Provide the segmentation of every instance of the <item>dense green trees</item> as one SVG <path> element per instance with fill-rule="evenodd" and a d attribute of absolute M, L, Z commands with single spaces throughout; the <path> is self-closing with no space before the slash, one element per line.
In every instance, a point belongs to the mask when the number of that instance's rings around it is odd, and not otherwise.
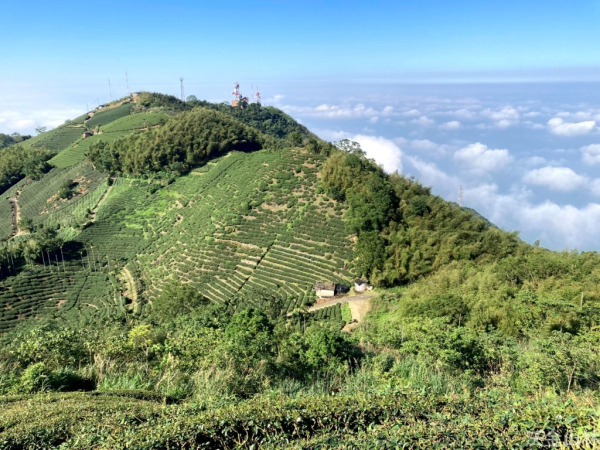
<path fill-rule="evenodd" d="M 366 276 L 376 285 L 391 286 L 409 282 L 434 271 L 454 260 L 473 260 L 488 261 L 500 259 L 520 252 L 526 247 L 515 234 L 504 233 L 475 213 L 432 195 L 429 188 L 424 187 L 414 180 L 397 174 L 387 175 L 372 161 L 367 159 L 357 143 L 342 141 L 336 145 L 342 151 L 337 151 L 329 157 L 322 169 L 322 186 L 329 196 L 345 202 L 347 209 L 345 217 L 349 231 L 357 236 L 356 255 L 356 270 L 358 276 Z"/>
<path fill-rule="evenodd" d="M 0 149 L 16 144 L 20 143 L 26 140 L 31 138 L 31 135 L 22 135 L 16 132 L 9 135 L 7 134 L 0 133 Z"/>
<path fill-rule="evenodd" d="M 188 313 L 201 306 L 206 304 L 208 300 L 202 296 L 199 292 L 188 285 L 172 284 L 166 287 L 158 298 L 153 303 L 153 316 L 160 321 L 166 321 L 171 320 L 180 315 Z"/>
<path fill-rule="evenodd" d="M 254 103 L 250 104 L 245 108 L 235 108 L 226 103 L 212 103 L 204 101 L 192 101 L 187 103 L 189 107 L 200 107 L 213 109 L 233 117 L 247 125 L 258 130 L 266 135 L 281 139 L 286 138 L 294 133 L 299 137 L 298 145 L 301 145 L 305 139 L 316 138 L 305 126 L 300 124 L 282 111 L 274 107 L 267 107 Z"/>
<path fill-rule="evenodd" d="M 209 158 L 234 150 L 251 151 L 261 149 L 262 139 L 257 132 L 234 119 L 216 111 L 198 108 L 190 112 L 185 112 L 173 117 L 162 126 L 145 133 L 127 137 L 110 144 L 103 142 L 94 143 L 90 148 L 88 156 L 95 166 L 110 173 L 137 174 L 136 175 L 161 172 L 183 173 L 201 164 Z"/>
<path fill-rule="evenodd" d="M 154 110 L 157 109 L 164 109 L 174 111 L 184 111 L 190 109 L 192 109 L 179 99 L 173 96 L 159 93 L 141 92 L 139 95 L 132 112 L 134 113 Z"/>
<path fill-rule="evenodd" d="M 24 177 L 30 177 L 33 179 L 38 179 L 51 168 L 47 161 L 51 158 L 52 154 L 41 148 L 28 148 L 16 145 L 0 149 L 0 193 Z"/>
<path fill-rule="evenodd" d="M 32 225 L 23 225 L 30 228 L 31 234 L 17 240 L 0 242 L 0 279 L 10 274 L 15 274 L 24 263 L 30 265 L 34 262 L 40 261 L 45 265 L 51 254 L 54 255 L 63 245 L 63 240 L 59 238 L 55 229 L 46 227 L 35 227 Z"/>

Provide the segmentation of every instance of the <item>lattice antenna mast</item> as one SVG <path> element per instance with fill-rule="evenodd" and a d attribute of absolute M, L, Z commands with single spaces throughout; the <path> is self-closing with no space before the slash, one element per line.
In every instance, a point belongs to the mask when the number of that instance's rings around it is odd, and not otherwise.
<path fill-rule="evenodd" d="M 258 86 L 257 85 L 257 89 L 254 95 L 255 101 L 255 103 L 259 104 L 260 106 L 261 102 L 261 94 Z"/>
<path fill-rule="evenodd" d="M 109 92 L 109 96 L 111 103 L 112 101 L 112 90 L 110 78 L 108 78 Z"/>
<path fill-rule="evenodd" d="M 461 208 L 463 205 L 463 188 L 461 184 L 459 188 L 458 200 L 458 204 Z"/>
<path fill-rule="evenodd" d="M 238 82 L 236 81 L 234 85 L 234 89 L 232 93 L 234 103 L 242 99 L 242 96 L 239 89 L 240 86 Z"/>
<path fill-rule="evenodd" d="M 127 95 L 130 96 L 129 82 L 128 79 L 128 73 L 127 71 L 125 72 L 126 78 L 126 83 L 127 91 Z"/>
<path fill-rule="evenodd" d="M 181 89 L 181 101 L 184 102 L 185 102 L 184 84 L 184 82 L 183 84 L 184 78 L 182 77 L 180 77 Z"/>

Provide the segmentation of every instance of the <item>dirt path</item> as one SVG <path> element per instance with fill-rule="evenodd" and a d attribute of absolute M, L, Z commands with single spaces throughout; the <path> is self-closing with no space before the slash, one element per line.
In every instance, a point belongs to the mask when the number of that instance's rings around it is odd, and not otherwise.
<path fill-rule="evenodd" d="M 127 267 L 123 267 L 123 273 L 125 277 L 127 286 L 127 294 L 132 297 L 131 298 L 134 308 L 137 303 L 138 297 L 134 279 L 131 273 Z"/>
<path fill-rule="evenodd" d="M 8 199 L 12 206 L 13 215 L 12 218 L 13 232 L 13 236 L 17 236 L 23 234 L 19 229 L 20 217 L 20 209 L 17 197 L 11 197 Z"/>
<path fill-rule="evenodd" d="M 378 294 L 371 292 L 352 296 L 348 296 L 337 298 L 324 302 L 316 304 L 309 308 L 308 311 L 310 312 L 325 308 L 338 304 L 348 303 L 352 315 L 353 323 L 347 324 L 344 328 L 345 331 L 350 331 L 356 327 L 363 319 L 370 308 L 370 300 L 378 296 Z"/>
<path fill-rule="evenodd" d="M 91 213 L 92 217 L 90 221 L 91 223 L 95 222 L 96 216 L 96 214 L 100 206 L 104 203 L 114 186 L 114 178 L 113 180 L 113 184 L 111 184 L 102 196 L 95 207 L 91 211 Z"/>

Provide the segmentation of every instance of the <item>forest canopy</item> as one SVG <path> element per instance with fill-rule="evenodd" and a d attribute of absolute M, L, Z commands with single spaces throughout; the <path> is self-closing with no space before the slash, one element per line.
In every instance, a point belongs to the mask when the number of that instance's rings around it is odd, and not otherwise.
<path fill-rule="evenodd" d="M 451 203 L 431 194 L 431 190 L 411 178 L 397 174 L 387 175 L 374 161 L 367 159 L 359 144 L 346 141 L 335 143 L 339 150 L 333 153 L 323 165 L 321 182 L 323 189 L 333 198 L 346 203 L 347 209 L 345 217 L 348 231 L 357 236 L 355 255 L 355 274 L 369 278 L 377 286 L 391 286 L 408 283 L 434 271 L 454 260 L 495 260 L 524 251 L 526 247 L 515 233 L 505 233 L 495 227 L 488 221 L 472 211 Z"/>
<path fill-rule="evenodd" d="M 168 120 L 163 127 L 153 129 L 146 133 L 129 136 L 112 143 L 98 142 L 90 147 L 88 157 L 97 168 L 111 173 L 132 174 L 136 175 L 161 172 L 184 173 L 201 164 L 207 159 L 233 150 L 246 151 L 254 151 L 262 148 L 263 139 L 258 132 L 246 126 L 238 121 L 219 112 L 206 109 L 199 108 L 192 111 L 182 113 Z"/>
<path fill-rule="evenodd" d="M 28 148 L 18 145 L 14 145 L 0 150 L 0 192 L 2 192 L 21 179 L 25 177 L 29 177 L 33 179 L 38 179 L 51 168 L 47 162 L 53 155 L 44 149 L 38 148 Z"/>

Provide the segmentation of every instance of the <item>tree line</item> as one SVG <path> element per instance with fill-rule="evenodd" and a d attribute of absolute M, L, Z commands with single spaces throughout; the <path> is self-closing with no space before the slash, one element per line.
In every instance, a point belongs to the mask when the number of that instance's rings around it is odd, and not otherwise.
<path fill-rule="evenodd" d="M 113 174 L 126 174 L 139 175 L 164 172 L 174 174 L 182 174 L 202 164 L 208 159 L 234 150 L 243 151 L 253 151 L 262 148 L 263 138 L 257 131 L 222 113 L 206 109 L 198 108 L 191 111 L 181 113 L 171 118 L 162 126 L 144 133 L 126 137 L 111 143 L 99 142 L 92 145 L 89 150 L 88 156 L 91 162 L 99 169 Z"/>
<path fill-rule="evenodd" d="M 35 179 L 41 178 L 52 166 L 47 162 L 53 155 L 45 149 L 39 148 L 30 148 L 19 145 L 14 145 L 0 149 L 0 192 L 4 191 L 23 178 L 28 177 Z"/>

